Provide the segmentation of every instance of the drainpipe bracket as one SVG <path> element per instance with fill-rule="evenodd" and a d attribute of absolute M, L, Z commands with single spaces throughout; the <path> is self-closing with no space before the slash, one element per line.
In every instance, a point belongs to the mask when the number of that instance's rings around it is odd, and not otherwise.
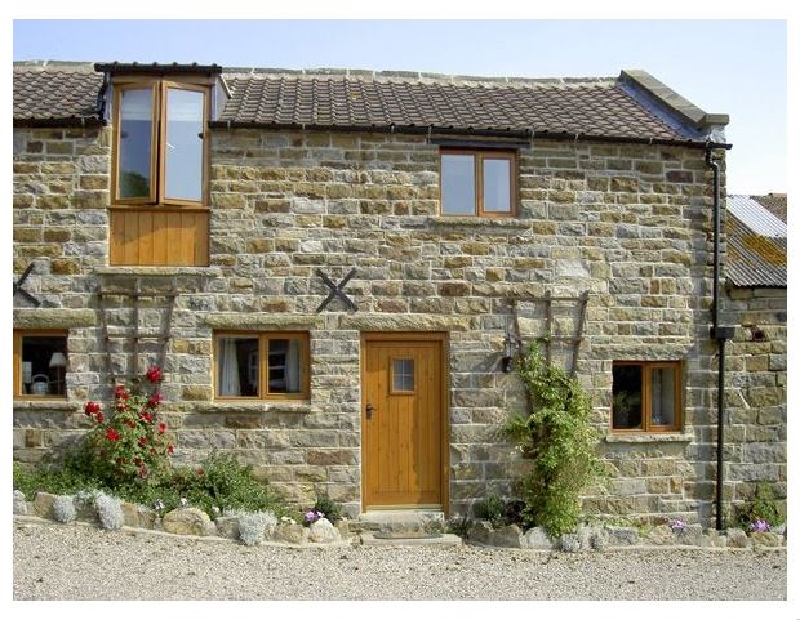
<path fill-rule="evenodd" d="M 734 336 L 734 326 L 719 326 L 713 327 L 713 325 L 710 329 L 710 335 L 711 339 L 719 341 L 732 340 Z"/>

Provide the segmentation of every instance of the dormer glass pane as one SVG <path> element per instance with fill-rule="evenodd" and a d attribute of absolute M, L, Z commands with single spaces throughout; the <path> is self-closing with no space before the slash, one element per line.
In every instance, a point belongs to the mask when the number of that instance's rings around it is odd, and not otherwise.
<path fill-rule="evenodd" d="M 152 87 L 140 89 L 121 89 L 119 148 L 119 199 L 149 198 L 153 195 L 151 173 L 153 127 L 152 123 L 153 111 L 153 102 Z"/>
<path fill-rule="evenodd" d="M 202 201 L 203 148 L 203 141 L 202 137 L 205 105 L 203 92 L 167 87 L 166 116 L 165 172 L 165 198 L 171 200 Z"/>

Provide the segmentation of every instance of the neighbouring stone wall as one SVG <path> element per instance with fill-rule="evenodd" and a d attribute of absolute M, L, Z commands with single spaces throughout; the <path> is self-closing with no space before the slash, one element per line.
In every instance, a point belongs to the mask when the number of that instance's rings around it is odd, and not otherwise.
<path fill-rule="evenodd" d="M 759 483 L 768 483 L 784 515 L 786 514 L 787 480 L 787 288 L 728 288 L 721 306 L 724 323 L 735 327 L 734 338 L 726 344 L 726 389 L 724 442 L 726 446 L 726 464 L 724 472 L 724 496 L 739 506 L 753 498 Z"/>
<path fill-rule="evenodd" d="M 213 449 L 231 452 L 301 504 L 323 490 L 355 514 L 360 507 L 360 338 L 362 331 L 429 331 L 448 332 L 450 509 L 461 514 L 490 489 L 509 494 L 522 462 L 498 431 L 506 417 L 524 406 L 518 380 L 499 371 L 502 343 L 509 317 L 508 298 L 518 298 L 524 339 L 543 335 L 544 295 L 575 296 L 588 292 L 586 320 L 577 360 L 577 376 L 593 396 L 595 422 L 603 437 L 600 446 L 614 473 L 607 491 L 589 492 L 584 507 L 596 515 L 624 515 L 655 523 L 666 515 L 706 520 L 713 497 L 715 348 L 708 340 L 712 240 L 711 177 L 699 148 L 539 141 L 519 152 L 518 218 L 503 220 L 438 217 L 438 148 L 421 136 L 247 130 L 215 131 L 212 136 L 210 266 L 206 268 L 107 268 L 108 131 L 34 130 L 15 131 L 15 274 L 34 258 L 38 265 L 26 288 L 46 301 L 42 309 L 27 309 L 15 298 L 15 327 L 69 321 L 68 402 L 55 405 L 15 403 L 14 456 L 32 461 L 76 438 L 87 425 L 80 408 L 85 399 L 111 396 L 94 286 L 120 284 L 138 275 L 146 287 L 178 287 L 168 355 L 165 414 L 176 435 L 176 463 L 197 463 Z M 293 403 L 225 403 L 213 401 L 211 352 L 213 331 L 233 328 L 309 330 L 312 360 L 310 401 Z M 612 363 L 621 359 L 685 361 L 685 429 L 676 435 L 623 438 L 609 434 Z M 336 299 L 320 314 L 315 309 L 330 291 L 315 273 L 318 267 L 337 283 L 354 267 L 357 273 L 345 289 L 358 308 L 351 313 Z M 554 309 L 554 328 L 564 335 L 575 332 L 576 304 Z M 123 306 L 108 314 L 113 329 L 130 330 L 130 309 Z M 75 261 L 69 276 L 52 273 L 58 259 Z M 55 222 L 61 222 L 63 241 L 44 243 Z M 112 363 L 119 369 L 126 365 L 125 349 L 116 344 Z M 163 314 L 156 301 L 147 322 L 155 327 Z M 79 320 L 63 312 L 93 310 Z M 102 189 L 81 189 L 103 178 Z M 569 351 L 555 358 L 570 364 Z"/>

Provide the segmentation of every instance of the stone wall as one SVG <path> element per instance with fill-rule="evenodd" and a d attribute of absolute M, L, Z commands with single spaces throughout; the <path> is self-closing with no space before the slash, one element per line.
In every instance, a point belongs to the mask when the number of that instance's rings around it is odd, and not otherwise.
<path fill-rule="evenodd" d="M 735 326 L 734 339 L 726 345 L 726 424 L 723 437 L 727 447 L 724 490 L 726 498 L 739 506 L 753 498 L 759 483 L 768 483 L 785 516 L 787 488 L 787 289 L 769 288 L 742 289 L 728 288 L 722 306 L 722 315 L 726 323 Z"/>
<path fill-rule="evenodd" d="M 212 137 L 210 266 L 206 268 L 107 268 L 108 129 L 98 132 L 18 130 L 15 135 L 15 273 L 38 261 L 26 289 L 45 298 L 44 309 L 28 310 L 16 298 L 15 325 L 60 320 L 52 312 L 97 307 L 94 286 L 119 284 L 138 274 L 146 286 L 165 287 L 176 274 L 178 291 L 167 363 L 166 415 L 177 436 L 175 462 L 196 463 L 213 449 L 230 451 L 301 504 L 324 490 L 355 514 L 360 507 L 360 335 L 362 331 L 435 331 L 448 333 L 450 468 L 450 510 L 459 514 L 490 489 L 507 494 L 522 463 L 498 431 L 504 419 L 524 405 L 517 379 L 500 371 L 503 339 L 509 317 L 508 298 L 518 298 L 524 339 L 543 336 L 544 295 L 588 297 L 583 338 L 576 361 L 579 380 L 592 392 L 596 424 L 604 438 L 600 446 L 615 473 L 608 490 L 589 493 L 585 509 L 599 515 L 627 515 L 655 523 L 666 515 L 706 520 L 713 497 L 715 348 L 708 340 L 711 267 L 711 178 L 700 148 L 538 141 L 519 152 L 518 218 L 494 220 L 438 217 L 438 148 L 425 138 L 381 134 L 283 133 L 255 130 L 215 131 Z M 236 328 L 309 330 L 312 360 L 310 401 L 295 403 L 225 403 L 213 401 L 211 345 L 214 330 Z M 68 402 L 54 406 L 20 403 L 15 407 L 14 458 L 33 460 L 81 434 L 83 399 L 110 397 L 97 311 L 69 330 Z M 684 431 L 668 437 L 649 435 L 626 440 L 609 435 L 612 362 L 625 359 L 685 361 Z M 352 313 L 337 299 L 319 314 L 315 309 L 330 291 L 315 273 L 318 267 L 337 283 L 354 267 L 357 273 L 344 290 L 358 307 Z M 555 312 L 554 328 L 565 335 L 575 330 L 577 306 L 568 304 Z M 122 307 L 110 317 L 122 333 L 131 323 Z M 72 260 L 69 275 L 53 273 L 58 260 Z M 44 242 L 57 221 L 63 240 Z M 124 347 L 115 349 L 114 364 L 125 366 Z M 83 189 L 103 179 L 102 189 Z"/>

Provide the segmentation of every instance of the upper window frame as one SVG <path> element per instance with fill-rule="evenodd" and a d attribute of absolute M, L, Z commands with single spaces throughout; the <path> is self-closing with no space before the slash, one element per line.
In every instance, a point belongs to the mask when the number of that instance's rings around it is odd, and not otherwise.
<path fill-rule="evenodd" d="M 676 433 L 681 431 L 683 423 L 683 412 L 684 390 L 683 363 L 679 360 L 639 361 L 629 360 L 613 361 L 613 367 L 622 366 L 638 366 L 642 368 L 642 383 L 640 387 L 642 396 L 642 423 L 640 428 L 615 428 L 614 423 L 614 412 L 613 379 L 612 382 L 612 394 L 611 415 L 609 423 L 613 434 L 635 434 Z M 675 374 L 675 405 L 674 422 L 670 425 L 658 425 L 652 423 L 651 397 L 652 389 L 651 371 L 660 368 L 668 368 L 673 370 Z"/>
<path fill-rule="evenodd" d="M 439 212 L 442 217 L 475 217 L 493 219 L 516 218 L 517 208 L 517 193 L 518 155 L 517 150 L 492 148 L 474 148 L 440 147 L 438 160 L 439 168 Z M 471 215 L 462 213 L 446 213 L 444 209 L 442 190 L 443 185 L 442 180 L 442 157 L 448 155 L 466 155 L 474 157 L 475 208 L 475 212 Z M 486 159 L 509 161 L 509 211 L 486 211 L 484 207 L 484 195 L 483 164 Z"/>
<path fill-rule="evenodd" d="M 209 209 L 210 150 L 209 125 L 211 118 L 213 92 L 211 82 L 206 80 L 173 78 L 169 79 L 156 76 L 137 76 L 133 77 L 115 77 L 113 81 L 111 207 L 116 208 L 153 208 L 161 206 L 182 209 Z M 203 141 L 203 158 L 201 174 L 201 199 L 197 201 L 164 197 L 166 178 L 165 171 L 166 161 L 165 152 L 167 125 L 166 120 L 167 92 L 169 88 L 203 93 L 204 98 Z M 119 198 L 120 185 L 119 180 L 121 94 L 126 90 L 141 90 L 149 86 L 151 90 L 152 104 L 151 163 L 150 167 L 151 177 L 150 196 L 143 198 Z"/>

